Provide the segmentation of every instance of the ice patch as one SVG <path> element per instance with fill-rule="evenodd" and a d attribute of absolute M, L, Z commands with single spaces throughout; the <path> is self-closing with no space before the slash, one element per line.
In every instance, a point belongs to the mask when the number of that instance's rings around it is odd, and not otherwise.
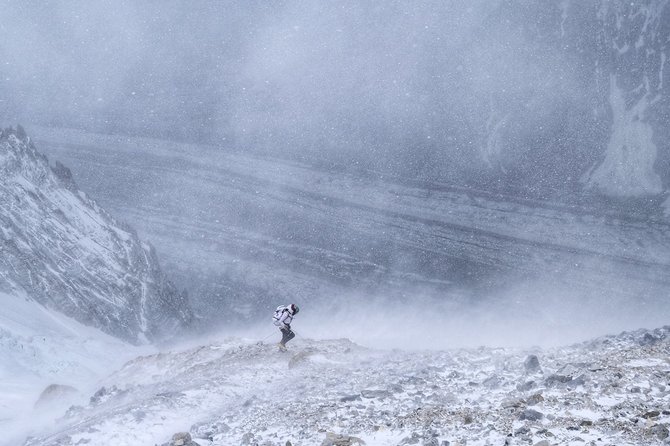
<path fill-rule="evenodd" d="M 651 195 L 661 193 L 663 189 L 660 176 L 654 170 L 657 153 L 657 148 L 653 141 L 653 130 L 651 126 L 643 121 L 646 110 L 654 102 L 648 98 L 649 94 L 645 94 L 633 107 L 627 109 L 623 92 L 617 85 L 615 75 L 610 75 L 610 103 L 613 114 L 612 132 L 606 153 L 605 160 L 596 168 L 585 175 L 582 180 L 587 186 L 598 190 L 608 195 L 622 197 Z"/>
<path fill-rule="evenodd" d="M 503 138 L 503 133 L 509 117 L 509 114 L 502 116 L 493 111 L 493 107 L 486 125 L 487 137 L 486 145 L 483 148 L 482 155 L 485 162 L 492 168 L 496 165 L 500 165 L 500 161 L 504 145 Z"/>
<path fill-rule="evenodd" d="M 568 16 L 568 9 L 570 6 L 570 0 L 563 0 L 560 5 L 561 11 L 561 22 L 560 26 L 561 32 L 561 37 L 562 39 L 565 35 L 565 30 L 564 25 L 566 20 Z"/>
<path fill-rule="evenodd" d="M 663 86 L 663 74 L 665 65 L 667 58 L 664 52 L 661 52 L 661 62 L 659 72 L 659 83 L 658 90 L 662 92 Z"/>

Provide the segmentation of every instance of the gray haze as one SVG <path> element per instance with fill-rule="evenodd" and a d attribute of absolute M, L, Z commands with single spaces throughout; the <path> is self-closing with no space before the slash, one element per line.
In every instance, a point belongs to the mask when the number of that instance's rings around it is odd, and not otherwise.
<path fill-rule="evenodd" d="M 461 0 L 433 2 L 263 2 L 8 2 L 0 11 L 0 121 L 24 123 L 40 150 L 70 167 L 79 186 L 154 244 L 168 274 L 188 293 L 206 324 L 220 323 L 220 309 L 229 305 L 246 318 L 266 313 L 276 302 L 318 300 L 327 303 L 383 297 L 401 305 L 410 300 L 480 302 L 498 316 L 510 307 L 548 316 L 529 325 L 569 326 L 580 309 L 584 312 L 580 325 L 613 307 L 606 329 L 669 316 L 662 302 L 670 286 L 670 198 L 670 68 L 670 1 Z M 500 325 L 515 319 L 499 317 Z"/>
<path fill-rule="evenodd" d="M 616 73 L 619 87 L 630 92 L 629 107 L 644 94 L 660 93 L 644 117 L 653 127 L 657 154 L 653 162 L 664 187 L 654 183 L 653 193 L 660 193 L 668 183 L 668 70 L 664 70 L 670 14 L 666 1 L 639 2 L 559 1 L 457 1 L 443 2 L 260 2 L 11 2 L 2 7 L 0 85 L 1 119 L 119 134 L 127 134 L 212 143 L 218 146 L 322 163 L 328 167 L 426 179 L 481 183 L 504 190 L 520 188 L 543 196 L 581 189 L 580 178 L 601 161 L 612 129 L 609 76 Z M 636 7 L 653 12 L 655 19 L 647 25 Z M 625 44 L 633 49 L 628 53 L 619 51 Z"/>

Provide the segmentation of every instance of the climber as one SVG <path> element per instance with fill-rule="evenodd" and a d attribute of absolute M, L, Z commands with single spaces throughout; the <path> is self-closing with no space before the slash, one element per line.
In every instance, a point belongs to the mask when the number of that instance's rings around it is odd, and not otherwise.
<path fill-rule="evenodd" d="M 274 313 L 273 318 L 274 325 L 278 326 L 282 334 L 282 338 L 278 345 L 281 352 L 282 351 L 286 351 L 286 343 L 295 337 L 295 333 L 291 329 L 291 324 L 294 316 L 300 311 L 296 304 L 289 304 L 289 305 L 277 307 Z"/>

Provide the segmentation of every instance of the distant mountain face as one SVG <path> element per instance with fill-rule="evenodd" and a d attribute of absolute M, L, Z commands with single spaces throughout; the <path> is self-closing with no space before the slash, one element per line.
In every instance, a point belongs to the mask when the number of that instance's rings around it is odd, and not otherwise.
<path fill-rule="evenodd" d="M 670 4 L 669 0 L 454 0 L 447 2 L 410 2 L 403 0 L 364 3 L 350 0 L 333 3 L 271 2 L 248 1 L 238 6 L 215 2 L 179 5 L 157 9 L 153 4 L 99 5 L 83 8 L 75 19 L 56 3 L 6 10 L 0 41 L 12 41 L 16 35 L 26 36 L 26 45 L 5 45 L 2 49 L 15 63 L 2 66 L 0 119 L 22 120 L 57 127 L 81 128 L 91 132 L 210 143 L 343 169 L 458 183 L 470 183 L 545 198 L 588 190 L 616 197 L 649 197 L 663 193 L 670 186 L 670 42 Z"/>
<path fill-rule="evenodd" d="M 494 24 L 502 35 L 504 29 L 518 28 L 525 46 L 514 51 L 524 55 L 533 78 L 511 89 L 502 84 L 493 92 L 482 154 L 486 160 L 499 166 L 501 170 L 541 188 L 544 182 L 554 186 L 571 184 L 614 197 L 638 197 L 658 195 L 667 190 L 670 183 L 670 71 L 665 68 L 670 55 L 670 1 L 664 0 L 639 2 L 598 0 L 590 1 L 504 1 L 496 17 L 504 19 Z M 540 71 L 537 67 L 548 60 L 547 55 L 553 55 L 548 71 Z"/>
<path fill-rule="evenodd" d="M 264 317 L 281 302 L 344 302 L 348 296 L 374 296 L 415 303 L 423 296 L 480 301 L 511 293 L 517 297 L 526 296 L 530 302 L 548 302 L 561 294 L 565 303 L 582 301 L 618 310 L 627 306 L 611 302 L 632 302 L 636 314 L 660 307 L 655 304 L 670 288 L 670 225 L 653 210 L 619 209 L 607 202 L 592 200 L 562 204 L 428 182 L 373 181 L 289 161 L 222 152 L 216 149 L 166 141 L 95 134 L 67 129 L 31 128 L 44 153 L 71 166 L 78 182 L 109 209 L 134 225 L 141 236 L 155 244 L 171 277 L 188 290 L 203 324 L 238 323 L 255 317 Z"/>
<path fill-rule="evenodd" d="M 0 291 L 31 298 L 48 308 L 59 311 L 85 324 L 97 327 L 108 333 L 135 343 L 160 339 L 173 333 L 188 325 L 192 316 L 187 300 L 162 273 L 153 248 L 139 240 L 134 230 L 118 222 L 78 189 L 68 169 L 58 163 L 52 169 L 20 127 L 16 131 L 9 129 L 0 132 Z"/>

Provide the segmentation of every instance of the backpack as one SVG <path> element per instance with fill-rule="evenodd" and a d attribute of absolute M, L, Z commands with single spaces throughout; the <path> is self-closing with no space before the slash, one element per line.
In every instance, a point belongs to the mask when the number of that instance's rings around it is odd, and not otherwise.
<path fill-rule="evenodd" d="M 285 306 L 278 306 L 273 315 L 273 322 L 278 322 L 282 315 L 284 311 L 286 311 L 289 309 Z"/>

